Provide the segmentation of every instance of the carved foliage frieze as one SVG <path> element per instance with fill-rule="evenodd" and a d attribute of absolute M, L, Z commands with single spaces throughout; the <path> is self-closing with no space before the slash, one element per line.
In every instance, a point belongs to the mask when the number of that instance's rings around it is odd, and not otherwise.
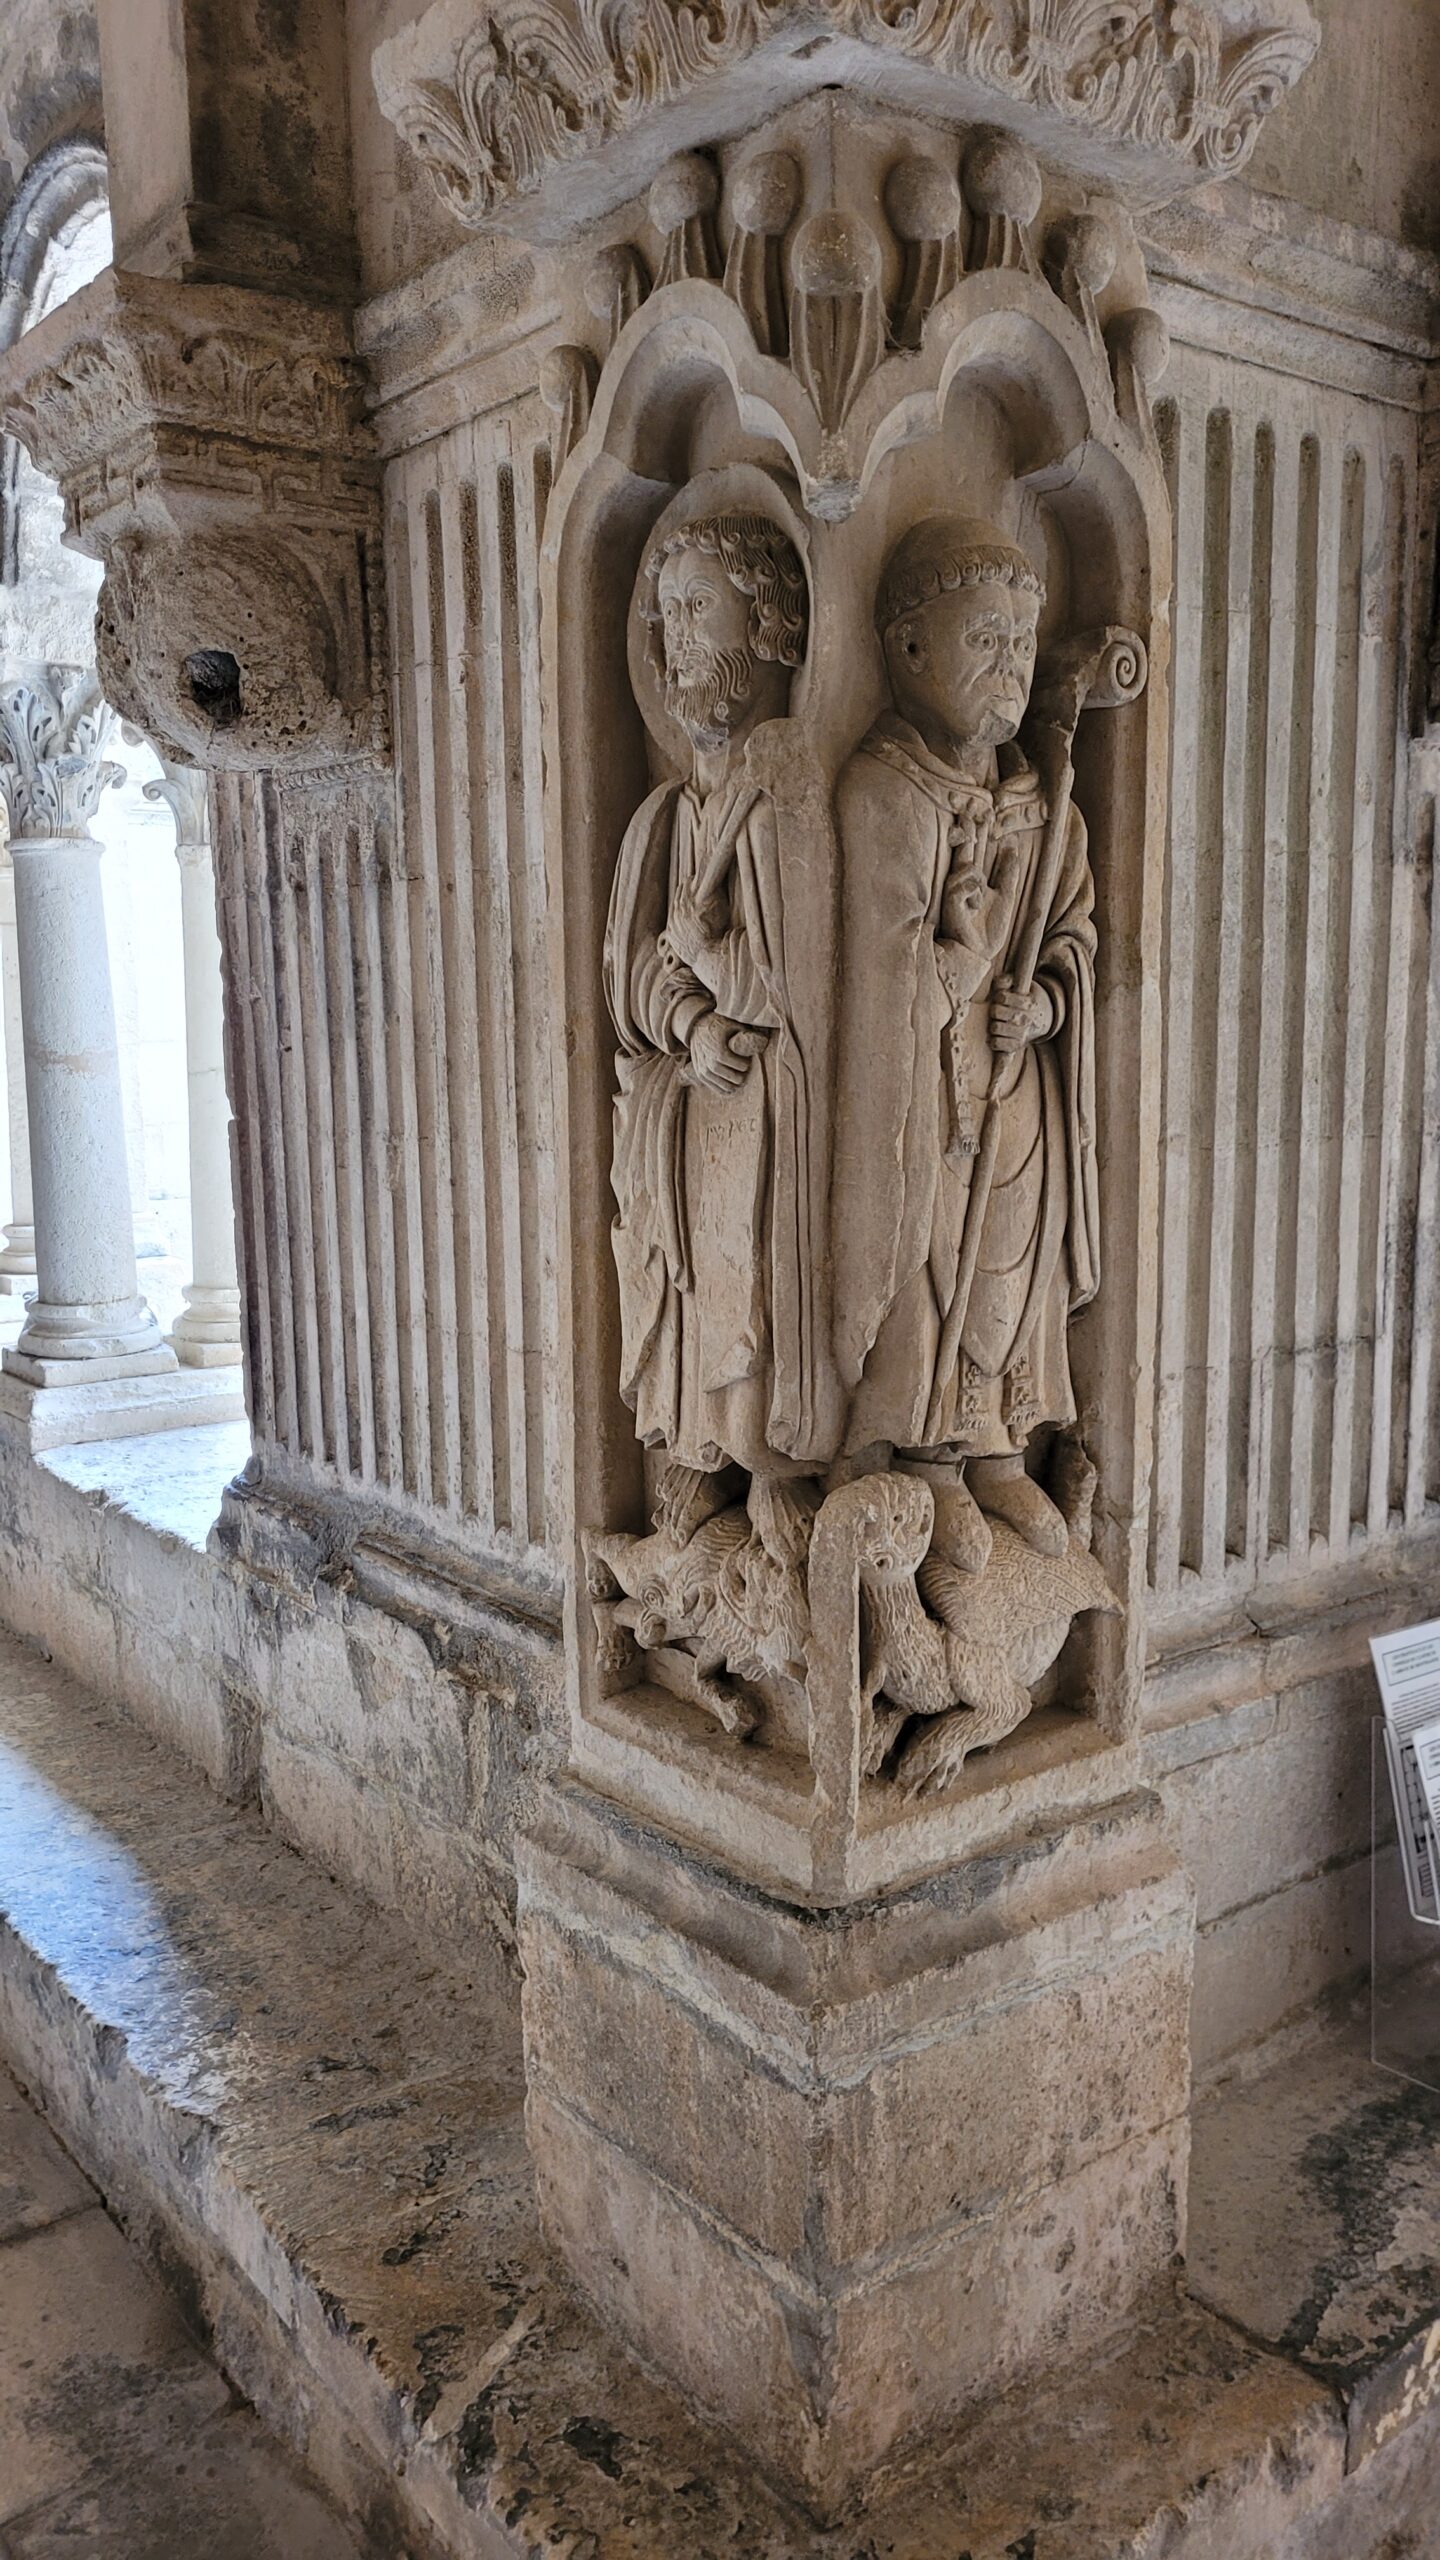
<path fill-rule="evenodd" d="M 375 66 L 380 101 L 458 218 L 476 226 L 504 216 L 507 205 L 541 187 L 550 169 L 595 150 L 800 21 L 813 43 L 816 25 L 977 85 L 1001 102 L 1164 157 L 1198 175 L 1224 174 L 1243 166 L 1265 117 L 1314 57 L 1319 32 L 1304 0 L 1274 0 L 1262 13 L 1229 0 L 906 0 L 807 0 L 679 0 L 479 0 L 457 44 L 443 42 L 460 13 L 441 0 L 436 46 L 451 55 L 444 77 L 417 71 L 413 38 L 380 47 Z"/>

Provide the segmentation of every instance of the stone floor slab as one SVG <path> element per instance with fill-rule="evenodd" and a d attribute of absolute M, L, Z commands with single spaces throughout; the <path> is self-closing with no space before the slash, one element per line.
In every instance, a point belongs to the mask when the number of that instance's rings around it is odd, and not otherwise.
<path fill-rule="evenodd" d="M 7 2524 L 86 2473 L 102 2446 L 125 2468 L 149 2462 L 155 2430 L 176 2422 L 196 2430 L 230 2402 L 226 2385 L 198 2353 L 170 2297 L 151 2281 L 99 2206 L 7 2245 L 0 2253 L 4 2316 L 0 2329 L 0 2520 Z"/>
<path fill-rule="evenodd" d="M 97 2200 L 94 2191 L 24 2097 L 9 2074 L 0 2069 L 0 2245 L 91 2207 Z"/>
<path fill-rule="evenodd" d="M 354 2539 L 319 2498 L 282 2464 L 271 2441 L 250 2414 L 236 2408 L 164 2452 L 163 2458 L 104 2466 L 83 2484 L 7 2526 L 4 2537 L 6 2560 L 354 2560 Z"/>
<path fill-rule="evenodd" d="M 1198 2298 L 1331 2386 L 1346 2409 L 1352 2467 L 1386 2442 L 1440 2392 L 1440 2093 L 1376 2068 L 1369 2058 L 1368 2017 L 1340 2019 L 1271 2072 L 1224 2088 L 1196 2109 L 1193 2128 L 1189 2281 Z"/>

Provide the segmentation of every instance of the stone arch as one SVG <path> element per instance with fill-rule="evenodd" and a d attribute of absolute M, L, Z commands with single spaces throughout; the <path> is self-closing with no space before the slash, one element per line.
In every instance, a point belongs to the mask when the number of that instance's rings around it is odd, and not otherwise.
<path fill-rule="evenodd" d="M 102 144 L 83 134 L 56 141 L 36 157 L 22 179 L 0 229 L 0 353 L 15 343 L 60 295 L 54 292 L 57 263 L 69 259 L 77 272 L 67 291 L 88 280 L 109 257 L 108 237 L 104 256 L 93 260 L 84 255 L 88 237 L 108 214 L 107 164 Z M 25 467 L 19 442 L 7 434 L 0 438 L 0 587 L 15 585 L 20 573 L 19 507 Z"/>

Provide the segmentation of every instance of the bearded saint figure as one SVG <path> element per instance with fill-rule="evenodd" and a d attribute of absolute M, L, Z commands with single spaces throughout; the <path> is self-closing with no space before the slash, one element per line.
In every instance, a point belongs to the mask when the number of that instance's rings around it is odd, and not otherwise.
<path fill-rule="evenodd" d="M 612 1177 L 622 1330 L 621 1387 L 644 1445 L 660 1454 L 656 1525 L 679 1528 L 734 1497 L 733 1466 L 748 1471 L 750 1518 L 762 1540 L 792 1557 L 808 1516 L 789 1489 L 834 1444 L 822 1302 L 828 1110 L 832 867 L 823 798 L 787 703 L 808 635 L 803 564 L 787 532 L 763 513 L 734 510 L 686 520 L 651 544 L 636 595 L 663 682 L 665 708 L 689 745 L 689 774 L 662 783 L 635 813 L 619 855 L 605 941 L 605 987 L 618 1041 Z"/>
<path fill-rule="evenodd" d="M 841 773 L 836 804 L 841 851 L 843 980 L 836 1130 L 836 1357 L 848 1402 L 847 1466 L 892 1466 L 924 1476 L 935 1492 L 934 1549 L 962 1570 L 983 1570 L 997 1518 L 1042 1554 L 1066 1551 L 1065 1521 L 1024 1465 L 1031 1433 L 1075 1418 L 1066 1336 L 1070 1316 L 1098 1286 L 1093 885 L 1082 818 L 1070 811 L 1051 888 L 1041 867 L 1049 804 L 1038 773 L 1015 742 L 1029 700 L 1043 583 L 1024 553 L 989 524 L 965 518 L 930 518 L 905 534 L 881 574 L 875 617 L 893 699 Z M 966 1228 L 985 1112 L 1000 1115 L 989 1197 L 978 1198 L 978 1251 Z M 1036 897 L 1045 898 L 1033 976 L 1012 969 Z M 974 1267 L 965 1305 L 956 1307 L 963 1260 Z M 958 1356 L 942 1359 L 948 1317 Z"/>

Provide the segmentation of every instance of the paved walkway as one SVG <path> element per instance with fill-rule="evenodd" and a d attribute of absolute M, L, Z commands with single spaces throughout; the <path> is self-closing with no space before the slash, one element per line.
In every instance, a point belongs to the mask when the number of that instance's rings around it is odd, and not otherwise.
<path fill-rule="evenodd" d="M 0 2560 L 206 2560 L 356 2560 L 355 2544 L 189 2337 L 176 2311 L 10 2076 L 0 2068 Z"/>

